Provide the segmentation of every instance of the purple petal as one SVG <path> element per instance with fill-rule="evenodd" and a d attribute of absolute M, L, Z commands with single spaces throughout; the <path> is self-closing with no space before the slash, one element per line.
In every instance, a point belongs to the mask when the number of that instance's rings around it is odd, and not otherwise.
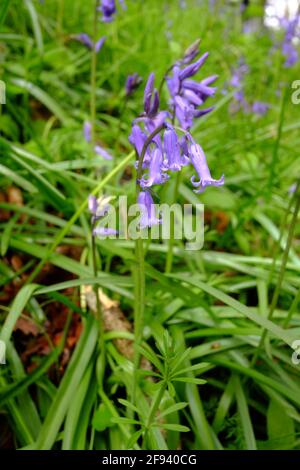
<path fill-rule="evenodd" d="M 166 154 L 167 160 L 167 169 L 174 171 L 179 171 L 182 166 L 182 161 L 180 153 L 180 148 L 177 135 L 174 129 L 168 128 L 164 134 L 164 149 Z"/>
<path fill-rule="evenodd" d="M 116 235 L 118 234 L 118 231 L 114 229 L 105 227 L 96 227 L 95 229 L 94 227 L 93 234 L 95 236 L 104 237 Z"/>
<path fill-rule="evenodd" d="M 154 80 L 155 78 L 154 73 L 151 73 L 148 78 L 145 88 L 144 93 L 144 109 L 147 115 L 149 113 L 150 109 L 151 102 L 152 96 L 154 89 Z"/>
<path fill-rule="evenodd" d="M 91 214 L 95 216 L 97 211 L 98 204 L 97 202 L 97 198 L 93 195 L 89 195 L 88 200 L 88 208 Z"/>
<path fill-rule="evenodd" d="M 170 176 L 164 173 L 163 172 L 163 154 L 159 148 L 155 148 L 152 154 L 151 159 L 149 165 L 149 172 L 147 180 L 143 177 L 140 183 L 140 187 L 145 188 L 150 187 L 156 184 L 161 184 L 165 182 Z"/>
<path fill-rule="evenodd" d="M 102 147 L 100 145 L 96 145 L 94 148 L 94 150 L 97 154 L 101 156 L 105 159 L 108 160 L 112 160 L 113 157 Z"/>
<path fill-rule="evenodd" d="M 139 193 L 138 199 L 138 203 L 140 207 L 141 213 L 141 215 L 139 223 L 141 229 L 142 229 L 156 225 L 161 223 L 161 219 L 156 218 L 155 207 L 152 197 L 148 191 L 143 191 Z"/>
<path fill-rule="evenodd" d="M 208 52 L 206 52 L 194 63 L 190 65 L 189 65 L 180 72 L 179 76 L 180 80 L 183 80 L 192 76 L 196 74 L 200 68 L 204 63 L 209 55 Z"/>
<path fill-rule="evenodd" d="M 91 140 L 91 133 L 92 127 L 90 122 L 89 121 L 85 121 L 84 123 L 83 130 L 84 137 L 87 142 L 90 142 Z"/>
<path fill-rule="evenodd" d="M 95 50 L 97 54 L 101 49 L 106 39 L 106 37 L 104 36 L 100 38 L 95 44 Z"/>
<path fill-rule="evenodd" d="M 212 178 L 206 159 L 204 152 L 199 144 L 192 144 L 191 146 L 189 155 L 192 163 L 199 177 L 199 181 L 195 181 L 195 176 L 192 176 L 191 181 L 193 186 L 199 188 L 198 190 L 193 190 L 197 193 L 200 193 L 204 191 L 205 187 L 210 185 L 215 186 L 220 186 L 224 184 L 224 175 L 222 175 L 220 179 L 216 180 Z"/>
<path fill-rule="evenodd" d="M 75 39 L 76 39 L 90 49 L 94 48 L 93 47 L 93 42 L 88 34 L 84 33 L 81 33 L 77 35 L 76 34 Z"/>

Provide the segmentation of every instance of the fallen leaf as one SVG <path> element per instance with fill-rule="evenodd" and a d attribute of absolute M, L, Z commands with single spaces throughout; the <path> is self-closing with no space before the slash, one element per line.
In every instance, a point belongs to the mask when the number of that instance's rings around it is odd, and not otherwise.
<path fill-rule="evenodd" d="M 26 335 L 32 334 L 30 335 L 37 336 L 40 332 L 39 328 L 29 317 L 23 316 L 18 318 L 17 322 L 16 322 L 14 330 L 19 330 Z"/>

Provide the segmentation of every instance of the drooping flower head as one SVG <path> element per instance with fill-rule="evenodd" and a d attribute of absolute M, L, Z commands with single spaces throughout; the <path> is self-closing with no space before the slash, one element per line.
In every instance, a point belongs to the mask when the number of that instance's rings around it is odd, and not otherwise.
<path fill-rule="evenodd" d="M 185 55 L 184 60 L 180 63 L 175 64 L 172 70 L 172 75 L 167 76 L 167 83 L 171 97 L 171 106 L 175 115 L 178 120 L 180 125 L 183 129 L 188 130 L 192 127 L 195 118 L 199 117 L 211 111 L 211 107 L 204 110 L 199 110 L 199 106 L 203 105 L 207 99 L 215 93 L 216 88 L 210 86 L 217 78 L 216 74 L 198 82 L 191 79 L 200 69 L 204 65 L 209 53 L 204 53 L 196 62 L 189 64 L 198 53 L 199 42 L 193 44 Z M 181 64 L 188 64 L 185 68 L 181 68 Z"/>
<path fill-rule="evenodd" d="M 84 33 L 81 33 L 73 37 L 75 39 L 83 44 L 89 49 L 91 50 L 95 48 L 96 53 L 98 53 L 101 49 L 106 39 L 106 37 L 104 36 L 94 43 L 93 41 L 88 34 Z"/>
<path fill-rule="evenodd" d="M 135 118 L 129 140 L 135 148 L 138 159 L 136 165 L 138 172 L 137 182 L 140 187 L 138 202 L 143 208 L 141 212 L 140 227 L 145 228 L 162 222 L 156 215 L 152 197 L 150 192 L 153 186 L 164 184 L 170 177 L 170 173 L 181 171 L 183 166 L 192 165 L 197 173 L 199 180 L 195 182 L 195 175 L 191 179 L 195 192 L 203 192 L 207 186 L 220 186 L 224 184 L 224 176 L 218 179 L 213 179 L 208 166 L 205 155 L 200 145 L 195 143 L 189 132 L 194 120 L 210 112 L 212 108 L 201 108 L 202 104 L 215 93 L 215 88 L 210 86 L 216 79 L 217 75 L 212 75 L 198 82 L 191 79 L 203 65 L 208 55 L 206 52 L 196 62 L 190 63 L 198 55 L 199 40 L 186 51 L 183 59 L 175 63 L 170 74 L 166 78 L 171 97 L 170 110 L 160 110 L 160 103 L 159 94 L 155 86 L 155 78 L 153 72 L 149 75 L 144 92 L 144 111 L 139 117 Z M 178 120 L 180 128 L 176 127 L 176 119 Z M 178 132 L 182 133 L 180 138 Z"/>
<path fill-rule="evenodd" d="M 136 73 L 135 73 L 131 75 L 128 75 L 125 86 L 126 96 L 128 97 L 132 95 L 137 88 L 138 88 L 142 81 L 142 78 Z"/>
<path fill-rule="evenodd" d="M 101 237 L 105 237 L 115 235 L 117 235 L 118 231 L 112 228 L 108 227 L 104 227 L 96 224 L 107 215 L 110 209 L 110 201 L 114 198 L 111 196 L 102 196 L 98 198 L 93 195 L 89 195 L 88 200 L 88 208 L 91 215 L 91 219 L 92 227 L 93 228 L 92 233 L 93 237 L 97 236 Z"/>
<path fill-rule="evenodd" d="M 297 63 L 299 58 L 298 56 L 298 52 L 295 46 L 295 41 L 299 36 L 300 18 L 299 14 L 292 19 L 282 18 L 280 20 L 280 24 L 285 31 L 284 38 L 282 45 L 282 53 L 285 58 L 284 67 L 288 68 L 292 67 L 295 63 Z"/>
<path fill-rule="evenodd" d="M 204 152 L 200 145 L 192 143 L 189 154 L 192 163 L 199 177 L 199 181 L 195 181 L 195 176 L 192 176 L 191 181 L 193 186 L 197 188 L 194 192 L 201 193 L 205 190 L 206 186 L 220 186 L 224 184 L 224 175 L 222 175 L 220 179 L 212 179 L 210 171 L 206 159 Z"/>
<path fill-rule="evenodd" d="M 103 217 L 108 213 L 110 206 L 109 202 L 111 201 L 112 197 L 110 196 L 95 198 L 97 197 L 93 195 L 89 195 L 88 200 L 88 208 L 90 213 L 92 217 L 92 221 L 93 223 Z"/>
<path fill-rule="evenodd" d="M 271 106 L 267 103 L 259 101 L 255 101 L 252 106 L 252 112 L 257 115 L 260 116 L 261 116 L 265 115 L 270 107 Z"/>
<path fill-rule="evenodd" d="M 142 189 L 158 184 L 163 184 L 169 177 L 169 175 L 163 171 L 163 156 L 162 152 L 160 148 L 156 147 L 152 152 L 150 159 L 149 166 L 149 172 L 147 177 L 144 176 L 139 182 Z"/>
<path fill-rule="evenodd" d="M 161 219 L 156 216 L 156 211 L 154 202 L 151 195 L 149 191 L 140 191 L 138 198 L 138 203 L 140 208 L 141 214 L 139 224 L 141 229 L 153 226 L 161 223 Z"/>
<path fill-rule="evenodd" d="M 116 10 L 117 12 L 116 4 L 115 0 L 100 0 L 100 4 L 97 9 L 102 12 L 102 21 L 107 23 L 113 21 Z M 122 8 L 125 9 L 125 4 L 124 0 L 119 0 L 119 2 Z"/>
<path fill-rule="evenodd" d="M 100 3 L 99 9 L 102 13 L 102 21 L 105 22 L 111 22 L 113 19 L 114 15 L 116 12 L 116 7 L 115 0 L 101 0 Z"/>
<path fill-rule="evenodd" d="M 183 57 L 179 62 L 178 60 L 178 64 L 188 64 L 194 60 L 197 56 L 199 53 L 199 51 L 200 39 L 198 39 L 188 47 L 185 51 Z"/>

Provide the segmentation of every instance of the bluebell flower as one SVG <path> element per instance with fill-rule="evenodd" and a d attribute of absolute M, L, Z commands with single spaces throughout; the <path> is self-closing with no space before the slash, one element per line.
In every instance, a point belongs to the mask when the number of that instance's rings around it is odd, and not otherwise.
<path fill-rule="evenodd" d="M 163 184 L 169 177 L 168 173 L 164 173 L 163 156 L 161 149 L 156 146 L 151 152 L 151 156 L 149 164 L 149 171 L 146 179 L 144 175 L 139 183 L 142 189 L 147 188 L 159 184 Z"/>
<path fill-rule="evenodd" d="M 100 3 L 100 5 L 98 9 L 102 12 L 102 21 L 105 22 L 111 22 L 113 19 L 116 12 L 116 7 L 115 0 L 101 0 Z"/>
<path fill-rule="evenodd" d="M 88 208 L 91 215 L 91 219 L 92 227 L 93 228 L 92 233 L 93 237 L 97 236 L 101 237 L 105 237 L 113 235 L 117 235 L 118 231 L 112 228 L 100 226 L 95 225 L 106 215 L 107 215 L 110 209 L 110 202 L 113 197 L 111 196 L 101 196 L 97 198 L 93 195 L 89 195 L 88 200 Z"/>
<path fill-rule="evenodd" d="M 159 106 L 160 102 L 158 92 L 154 87 L 154 80 L 155 78 L 153 73 L 151 73 L 147 81 L 144 92 L 144 111 L 141 116 L 135 119 L 135 123 L 139 122 L 143 122 L 146 130 L 150 133 L 154 132 L 159 126 L 163 125 L 167 118 L 170 115 L 168 111 L 159 111 Z M 158 134 L 153 140 L 160 149 L 161 147 L 161 140 Z"/>
<path fill-rule="evenodd" d="M 143 175 L 139 171 L 137 182 L 142 190 L 139 194 L 138 201 L 143 208 L 139 227 L 144 228 L 162 222 L 157 218 L 150 190 L 155 185 L 160 185 L 166 182 L 170 177 L 169 173 L 180 171 L 182 167 L 189 164 L 193 165 L 199 177 L 198 182 L 193 175 L 191 180 L 196 192 L 203 192 L 207 186 L 220 186 L 224 184 L 224 176 L 218 179 L 213 179 L 210 172 L 204 153 L 200 145 L 195 143 L 189 132 L 195 118 L 200 117 L 212 111 L 212 107 L 205 108 L 201 107 L 209 97 L 215 93 L 216 88 L 211 86 L 218 76 L 212 75 L 198 82 L 191 79 L 204 63 L 208 55 L 207 53 L 203 55 L 197 61 L 182 68 L 183 64 L 188 64 L 198 53 L 199 40 L 184 56 L 184 60 L 175 63 L 170 74 L 166 78 L 171 97 L 170 106 L 173 112 L 173 116 L 166 110 L 159 110 L 160 101 L 158 93 L 154 86 L 155 77 L 152 72 L 147 81 L 144 92 L 144 111 L 139 117 L 135 118 L 129 140 L 135 148 L 139 160 L 135 163 L 140 171 L 140 159 L 143 154 L 142 170 L 146 170 Z M 180 129 L 175 124 L 175 117 L 179 121 Z M 177 132 L 184 133 L 179 139 Z"/>
<path fill-rule="evenodd" d="M 88 34 L 84 33 L 81 33 L 73 37 L 87 47 L 92 50 L 94 47 L 97 54 L 98 53 L 99 53 L 106 39 L 106 37 L 104 36 L 94 43 L 93 41 Z"/>
<path fill-rule="evenodd" d="M 265 115 L 270 107 L 268 104 L 260 101 L 255 101 L 252 106 L 252 111 L 253 113 L 258 115 L 261 116 Z"/>
<path fill-rule="evenodd" d="M 164 149 L 166 157 L 165 168 L 172 171 L 180 171 L 185 162 L 181 154 L 181 148 L 178 139 L 177 135 L 174 129 L 170 126 L 165 130 L 164 135 Z"/>
<path fill-rule="evenodd" d="M 208 97 L 212 96 L 215 92 L 216 88 L 208 86 L 216 80 L 217 76 L 215 75 L 208 77 L 200 82 L 189 79 L 194 75 L 195 75 L 205 62 L 209 53 L 205 53 L 195 62 L 181 69 L 178 63 L 172 68 L 172 75 L 167 77 L 167 83 L 171 97 L 171 104 L 174 113 L 179 122 L 181 127 L 186 130 L 190 129 L 193 123 L 194 119 L 210 112 L 211 108 L 207 108 L 203 113 L 197 108 L 202 105 Z M 196 46 L 192 53 L 192 56 L 196 54 Z"/>
<path fill-rule="evenodd" d="M 179 79 L 182 80 L 189 78 L 195 75 L 199 70 L 205 62 L 208 57 L 208 52 L 206 52 L 195 62 L 191 64 L 186 66 L 183 70 L 180 71 L 179 75 Z"/>
<path fill-rule="evenodd" d="M 100 0 L 100 4 L 98 8 L 97 8 L 102 14 L 102 21 L 107 23 L 113 21 L 116 10 L 117 12 L 116 4 L 115 0 Z M 125 4 L 124 0 L 119 0 L 119 2 L 122 8 L 125 9 Z"/>
<path fill-rule="evenodd" d="M 86 46 L 90 49 L 94 48 L 93 47 L 93 42 L 89 35 L 85 33 L 81 33 L 77 35 L 76 34 L 75 39 L 76 39 L 80 42 Z"/>
<path fill-rule="evenodd" d="M 94 150 L 95 152 L 106 160 L 112 160 L 113 157 L 112 156 L 108 151 L 98 144 L 96 146 L 95 144 Z"/>
<path fill-rule="evenodd" d="M 142 81 L 142 78 L 136 73 L 135 73 L 131 75 L 128 75 L 125 86 L 126 95 L 127 97 L 131 96 L 134 92 L 139 86 Z"/>
<path fill-rule="evenodd" d="M 199 53 L 199 51 L 200 39 L 198 39 L 188 47 L 184 53 L 183 59 L 179 61 L 179 64 L 188 64 L 194 60 Z"/>
<path fill-rule="evenodd" d="M 87 142 L 91 142 L 91 133 L 92 127 L 90 122 L 89 121 L 85 121 L 84 123 L 83 130 L 84 137 Z"/>
<path fill-rule="evenodd" d="M 138 157 L 140 157 L 142 150 L 147 138 L 147 135 L 141 129 L 137 124 L 134 124 L 130 135 L 129 137 L 129 141 L 135 148 Z M 149 148 L 147 148 L 145 154 L 143 162 L 143 168 L 147 168 L 150 161 L 151 156 L 150 155 Z"/>
<path fill-rule="evenodd" d="M 203 192 L 206 186 L 220 186 L 224 184 L 224 175 L 222 175 L 220 179 L 217 180 L 212 178 L 203 150 L 199 144 L 191 143 L 190 149 L 189 156 L 194 167 L 199 177 L 199 181 L 195 181 L 195 176 L 192 176 L 191 181 L 193 186 L 200 189 L 194 190 L 194 192 L 199 193 Z"/>
<path fill-rule="evenodd" d="M 298 14 L 294 18 L 290 20 L 283 17 L 280 22 L 281 25 L 285 31 L 284 39 L 282 45 L 282 53 L 285 58 L 284 67 L 288 68 L 292 67 L 298 60 L 298 52 L 294 44 L 294 40 L 298 37 L 298 29 L 300 21 L 300 15 Z"/>
<path fill-rule="evenodd" d="M 108 213 L 110 207 L 109 202 L 112 198 L 110 196 L 95 198 L 97 197 L 93 195 L 89 195 L 88 200 L 88 208 L 90 213 L 92 217 L 92 223 L 94 223 L 104 216 Z"/>
<path fill-rule="evenodd" d="M 114 236 L 118 234 L 118 231 L 114 229 L 108 227 L 104 227 L 100 226 L 93 229 L 93 236 L 103 237 Z"/>
<path fill-rule="evenodd" d="M 142 229 L 156 225 L 161 223 L 161 219 L 156 216 L 156 212 L 154 203 L 151 194 L 147 191 L 141 191 L 138 196 L 138 202 L 141 212 L 141 216 L 139 222 L 140 228 Z"/>

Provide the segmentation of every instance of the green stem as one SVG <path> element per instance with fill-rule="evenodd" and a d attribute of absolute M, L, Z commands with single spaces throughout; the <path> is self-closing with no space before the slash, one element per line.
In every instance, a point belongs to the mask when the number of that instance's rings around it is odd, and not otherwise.
<path fill-rule="evenodd" d="M 165 273 L 169 273 L 172 271 L 173 259 L 174 236 L 175 226 L 175 217 L 173 212 L 171 212 L 170 229 L 170 238 L 168 242 L 168 248 L 166 260 Z M 178 197 L 179 188 L 181 176 L 181 172 L 177 172 L 174 190 L 173 196 L 172 203 L 176 202 L 176 201 Z"/>
<path fill-rule="evenodd" d="M 295 198 L 296 200 L 292 219 L 289 228 L 288 236 L 285 249 L 283 254 L 282 261 L 277 282 L 275 290 L 272 298 L 268 319 L 271 320 L 273 316 L 278 300 L 283 280 L 289 252 L 292 242 L 294 232 L 297 221 L 297 218 L 300 206 L 299 181 L 297 187 L 295 194 Z M 256 351 L 253 356 L 251 363 L 252 367 L 255 364 L 260 351 L 267 335 L 267 331 L 268 330 L 264 329 L 258 346 Z"/>
<path fill-rule="evenodd" d="M 271 285 L 273 278 L 275 270 L 277 258 L 278 253 L 279 253 L 284 234 L 284 232 L 288 218 L 290 214 L 291 209 L 294 202 L 294 198 L 292 196 L 286 210 L 282 221 L 280 227 L 279 233 L 279 237 L 276 244 L 275 245 L 273 253 L 273 259 L 271 269 L 268 278 L 268 282 L 266 284 Z"/>
<path fill-rule="evenodd" d="M 136 400 L 136 391 L 138 380 L 138 372 L 140 357 L 139 347 L 141 343 L 143 334 L 144 316 L 145 292 L 145 281 L 144 258 L 143 240 L 141 236 L 140 232 L 135 244 L 136 265 L 134 269 L 134 296 L 135 298 L 134 307 L 134 369 L 132 387 L 132 403 L 134 404 Z M 148 137 L 145 142 L 138 160 L 137 176 L 136 181 L 136 189 L 137 201 L 140 191 L 139 184 L 142 174 L 143 169 L 142 167 L 145 154 L 148 146 L 156 135 L 164 128 L 164 123 L 162 125 L 156 128 Z"/>
<path fill-rule="evenodd" d="M 275 143 L 273 148 L 272 159 L 270 167 L 270 172 L 269 176 L 268 187 L 269 189 L 268 194 L 272 194 L 272 191 L 271 191 L 276 173 L 276 167 L 280 145 L 283 125 L 286 105 L 287 103 L 287 99 L 289 95 L 289 87 L 286 86 L 286 90 L 282 97 L 281 106 L 278 124 L 277 129 L 277 135 Z"/>
<path fill-rule="evenodd" d="M 298 304 L 300 300 L 300 286 L 298 290 L 298 291 L 292 303 L 288 313 L 285 319 L 283 324 L 283 328 L 287 328 L 295 311 L 296 311 Z"/>
<path fill-rule="evenodd" d="M 146 449 L 145 448 L 147 441 L 148 434 L 158 409 L 166 389 L 166 382 L 163 382 L 153 402 L 150 410 L 145 428 L 145 432 L 143 438 L 142 449 Z"/>
<path fill-rule="evenodd" d="M 132 400 L 133 405 L 136 400 L 136 389 L 138 382 L 138 371 L 140 360 L 140 356 L 139 347 L 142 341 L 144 320 L 145 287 L 144 255 L 143 240 L 140 235 L 135 242 L 135 247 L 136 265 L 134 269 L 134 284 L 135 288 L 134 295 L 135 300 L 134 303 L 134 372 L 133 377 Z M 137 199 L 139 192 L 139 187 L 137 183 Z"/>
<path fill-rule="evenodd" d="M 56 30 L 58 38 L 60 39 L 62 38 L 63 26 L 64 7 L 64 0 L 59 0 L 57 14 L 57 19 Z"/>
<path fill-rule="evenodd" d="M 96 300 L 96 314 L 98 322 L 99 328 L 99 344 L 100 352 L 102 360 L 101 369 L 101 380 L 100 387 L 102 390 L 103 384 L 103 378 L 105 366 L 105 349 L 104 328 L 104 324 L 102 310 L 100 301 L 99 296 L 99 288 L 98 284 L 94 284 L 93 289 L 95 294 Z M 93 231 L 95 224 L 92 224 L 92 232 L 91 241 L 92 257 L 93 273 L 95 278 L 97 278 L 97 269 L 96 248 L 96 242 L 94 234 L 93 236 Z"/>
<path fill-rule="evenodd" d="M 135 347 L 134 362 L 135 370 L 139 367 L 140 355 L 138 348 L 140 346 L 142 339 L 144 319 L 145 288 L 144 256 L 143 240 L 140 236 L 136 241 L 135 250 L 137 265 L 135 273 L 135 289 L 135 300 L 134 319 L 135 329 L 134 333 L 135 339 Z"/>
<path fill-rule="evenodd" d="M 96 51 L 94 46 L 91 55 L 91 64 L 90 87 L 90 111 L 91 133 L 91 143 L 94 148 L 95 142 L 95 133 L 96 111 L 96 77 L 97 55 Z M 97 9 L 98 1 L 96 0 L 94 7 L 93 28 L 93 32 L 92 36 L 93 40 L 93 44 L 95 45 L 97 38 L 97 25 L 98 21 L 97 16 Z"/>

